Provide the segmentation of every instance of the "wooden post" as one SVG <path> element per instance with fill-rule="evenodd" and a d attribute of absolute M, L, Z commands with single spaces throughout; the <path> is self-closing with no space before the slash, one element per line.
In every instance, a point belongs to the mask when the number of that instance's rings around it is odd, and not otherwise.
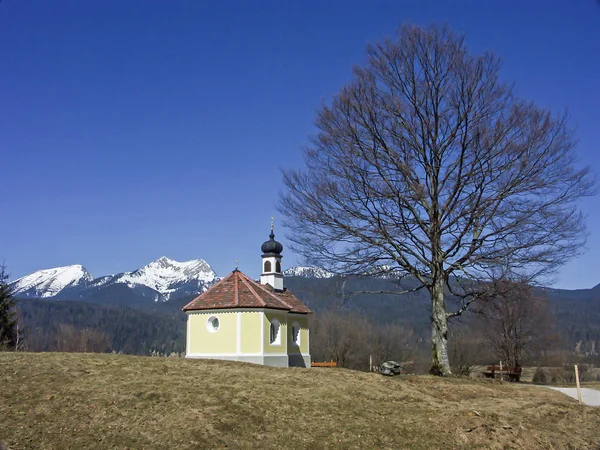
<path fill-rule="evenodd" d="M 372 359 L 372 355 L 370 355 L 369 358 L 369 371 L 371 372 L 373 369 Z"/>
<path fill-rule="evenodd" d="M 576 363 L 574 366 L 575 372 L 576 384 L 577 388 L 577 392 L 579 404 L 582 404 L 582 397 L 580 385 L 579 374 L 578 367 Z"/>
<path fill-rule="evenodd" d="M 502 361 L 499 361 L 499 369 L 500 379 L 503 380 L 504 380 L 504 378 L 502 370 L 503 370 Z"/>

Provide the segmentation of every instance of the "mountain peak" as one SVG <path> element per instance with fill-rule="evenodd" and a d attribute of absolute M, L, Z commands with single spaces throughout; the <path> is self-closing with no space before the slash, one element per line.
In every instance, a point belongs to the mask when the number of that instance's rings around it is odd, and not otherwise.
<path fill-rule="evenodd" d="M 167 267 L 172 265 L 177 262 L 165 256 L 162 256 L 156 260 L 151 262 L 148 264 L 142 267 L 142 268 L 147 267 Z"/>
<path fill-rule="evenodd" d="M 172 295 L 197 295 L 212 285 L 218 278 L 216 274 L 205 260 L 199 259 L 181 262 L 163 256 L 134 271 L 105 276 L 95 279 L 90 274 L 83 266 L 79 264 L 38 271 L 17 280 L 11 284 L 14 295 L 22 297 L 46 298 L 57 297 L 60 293 L 61 299 L 71 295 L 80 298 L 85 298 L 87 290 L 108 289 L 114 285 L 125 285 L 129 288 L 138 289 L 144 289 L 149 288 L 155 292 L 151 295 L 156 299 L 168 300 Z M 79 287 L 76 294 L 71 288 Z"/>
<path fill-rule="evenodd" d="M 284 276 L 295 276 L 309 278 L 330 278 L 336 275 L 323 269 L 317 267 L 305 266 L 298 266 L 287 269 L 283 272 Z"/>
<path fill-rule="evenodd" d="M 49 269 L 44 269 L 25 276 L 18 279 L 11 283 L 14 295 L 18 296 L 35 297 L 40 297 L 45 298 L 54 296 L 64 289 L 70 287 L 85 284 L 93 280 L 92 275 L 79 263 L 74 265 L 65 266 Z"/>
<path fill-rule="evenodd" d="M 198 283 L 208 285 L 212 283 L 218 278 L 216 274 L 205 260 L 201 259 L 180 262 L 162 255 L 162 257 L 132 272 L 129 272 L 119 275 L 118 281 L 126 283 L 130 285 L 144 285 L 151 288 L 164 295 L 169 295 L 177 289 L 177 286 L 187 283 Z"/>

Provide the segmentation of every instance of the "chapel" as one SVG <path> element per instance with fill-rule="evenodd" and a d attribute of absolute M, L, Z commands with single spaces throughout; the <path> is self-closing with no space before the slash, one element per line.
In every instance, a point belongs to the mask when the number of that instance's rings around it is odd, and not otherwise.
<path fill-rule="evenodd" d="M 260 281 L 255 281 L 237 269 L 237 268 L 206 291 L 184 306 L 183 310 L 187 315 L 186 358 L 203 358 L 240 361 L 280 367 L 311 367 L 311 362 L 309 342 L 310 338 L 309 320 L 312 313 L 292 292 L 285 288 L 281 263 L 283 246 L 275 238 L 272 224 L 269 239 L 261 245 L 262 263 Z"/>

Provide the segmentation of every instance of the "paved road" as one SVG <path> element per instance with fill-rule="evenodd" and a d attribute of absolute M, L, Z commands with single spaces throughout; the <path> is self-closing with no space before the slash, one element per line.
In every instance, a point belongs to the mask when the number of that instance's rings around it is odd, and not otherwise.
<path fill-rule="evenodd" d="M 585 405 L 592 406 L 596 406 L 600 407 L 600 391 L 598 390 L 587 388 L 581 388 L 582 400 Z M 563 388 L 559 387 L 545 386 L 546 387 L 555 390 L 559 391 L 577 400 L 577 388 Z"/>

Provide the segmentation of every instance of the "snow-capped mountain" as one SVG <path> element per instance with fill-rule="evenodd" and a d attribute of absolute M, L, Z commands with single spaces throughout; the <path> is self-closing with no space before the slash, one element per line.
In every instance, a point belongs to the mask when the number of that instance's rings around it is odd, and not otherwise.
<path fill-rule="evenodd" d="M 314 266 L 297 266 L 284 270 L 283 275 L 291 277 L 318 278 L 331 278 L 337 275 L 336 274 Z M 391 270 L 390 266 L 384 265 L 374 268 L 362 274 L 362 276 L 370 276 L 384 279 L 397 280 L 401 275 L 395 271 Z"/>
<path fill-rule="evenodd" d="M 307 266 L 298 266 L 287 269 L 283 271 L 284 276 L 292 276 L 310 278 L 330 278 L 336 275 L 332 273 L 320 268 Z"/>
<path fill-rule="evenodd" d="M 93 280 L 91 274 L 81 265 L 70 265 L 56 268 L 37 271 L 18 279 L 11 284 L 14 295 L 21 297 L 30 297 L 43 298 L 54 297 L 62 291 L 73 288 L 84 286 Z"/>
<path fill-rule="evenodd" d="M 208 263 L 201 259 L 182 262 L 175 261 L 164 256 L 132 272 L 127 272 L 109 277 L 104 277 L 92 283 L 93 286 L 122 283 L 132 288 L 138 286 L 145 286 L 159 293 L 159 299 L 166 300 L 173 294 L 183 294 L 183 292 L 200 293 L 219 279 Z"/>
<path fill-rule="evenodd" d="M 103 303 L 139 303 L 151 299 L 155 301 L 167 301 L 172 297 L 197 295 L 203 292 L 219 279 L 208 263 L 201 259 L 183 262 L 174 261 L 166 257 L 162 257 L 134 271 L 105 276 L 94 279 L 82 266 L 71 266 L 39 271 L 19 279 L 11 284 L 15 297 L 28 297 L 76 300 L 85 300 Z"/>

